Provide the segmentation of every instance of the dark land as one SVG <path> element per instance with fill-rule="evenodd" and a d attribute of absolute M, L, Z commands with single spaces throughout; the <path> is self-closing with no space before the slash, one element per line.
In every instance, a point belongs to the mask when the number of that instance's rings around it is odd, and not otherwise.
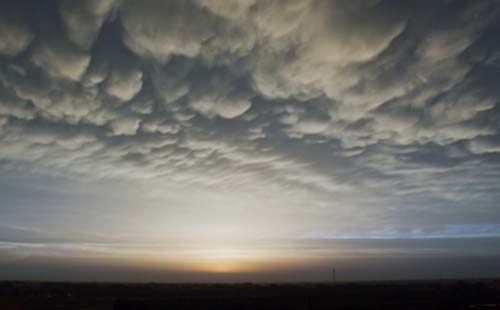
<path fill-rule="evenodd" d="M 270 309 L 312 309 L 407 309 L 500 309 L 500 280 L 482 280 L 410 281 L 386 282 L 339 283 L 254 284 L 250 283 L 238 284 L 161 284 L 79 283 L 29 282 L 0 282 L 0 310 L 18 309 L 111 309 L 121 310 L 130 309 L 147 310 L 166 309 L 236 309 L 240 310 L 253 309 L 265 310 Z"/>

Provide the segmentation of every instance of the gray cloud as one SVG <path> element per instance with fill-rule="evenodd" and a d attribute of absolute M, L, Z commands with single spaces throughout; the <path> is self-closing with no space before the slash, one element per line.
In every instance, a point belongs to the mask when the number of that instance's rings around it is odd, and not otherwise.
<path fill-rule="evenodd" d="M 115 0 L 108 0 L 100 1 L 96 0 L 84 1 L 85 2 L 71 0 L 69 1 L 59 1 L 59 7 L 62 20 L 69 39 L 78 46 L 84 48 L 89 48 L 99 33 L 101 27 L 113 6 Z"/>
<path fill-rule="evenodd" d="M 36 47 L 32 59 L 33 63 L 45 71 L 54 78 L 59 78 L 73 80 L 79 80 L 82 75 L 86 70 L 90 61 L 90 56 L 85 53 L 74 48 L 64 42 L 49 42 L 51 41 L 41 43 Z"/>
<path fill-rule="evenodd" d="M 140 1 L 56 1 L 18 5 L 6 1 L 4 12 L 19 12 L 0 19 L 0 165 L 18 165 L 79 178 L 98 180 L 124 179 L 144 183 L 167 189 L 199 187 L 224 196 L 252 195 L 261 198 L 260 204 L 284 200 L 275 213 L 298 216 L 284 230 L 295 236 L 316 231 L 370 231 L 382 226 L 395 230 L 446 230 L 447 225 L 499 225 L 500 219 L 497 204 L 500 175 L 498 136 L 500 125 L 498 82 L 500 59 L 497 40 L 499 5 L 493 1 L 436 1 L 431 5 L 387 0 L 375 1 Z M 255 211 L 272 217 L 271 211 L 257 206 Z M 178 196 L 190 195 L 180 189 Z"/>
<path fill-rule="evenodd" d="M 3 16 L 2 14 L 0 25 L 0 54 L 6 56 L 15 56 L 26 49 L 31 42 L 33 38 L 33 34 L 28 26 L 22 22 L 22 19 L 18 20 L 10 16 Z"/>
<path fill-rule="evenodd" d="M 472 152 L 476 154 L 495 153 L 500 153 L 500 146 L 498 145 L 498 141 L 493 140 L 493 139 L 489 140 L 485 139 L 477 139 L 469 142 L 469 147 L 471 151 Z"/>
<path fill-rule="evenodd" d="M 127 101 L 131 99 L 141 90 L 142 86 L 142 79 L 143 75 L 140 70 L 128 70 L 120 71 L 120 69 L 112 71 L 110 75 L 105 84 L 105 88 L 108 93 L 124 101 Z"/>
<path fill-rule="evenodd" d="M 202 43 L 206 40 L 213 34 L 210 23 L 210 15 L 205 15 L 201 8 L 188 1 L 171 1 L 167 2 L 161 1 L 152 1 L 146 5 L 141 2 L 133 1 L 125 1 L 120 9 L 120 21 L 124 29 L 124 34 L 125 44 L 133 51 L 142 56 L 152 58 L 165 63 L 172 55 L 182 55 L 190 57 L 196 57 L 199 53 Z"/>

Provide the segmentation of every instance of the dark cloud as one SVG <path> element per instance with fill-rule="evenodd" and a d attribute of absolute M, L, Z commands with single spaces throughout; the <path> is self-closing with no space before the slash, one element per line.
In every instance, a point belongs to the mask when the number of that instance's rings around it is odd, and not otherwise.
<path fill-rule="evenodd" d="M 0 10 L 0 159 L 5 163 L 48 170 L 47 174 L 63 174 L 76 178 L 129 180 L 167 189 L 193 186 L 234 196 L 247 192 L 261 199 L 261 205 L 278 197 L 286 202 L 275 208 L 295 215 L 298 228 L 287 228 L 292 235 L 313 232 L 368 231 L 383 227 L 426 231 L 439 225 L 444 232 L 448 225 L 500 225 L 497 202 L 500 188 L 499 101 L 500 55 L 497 36 L 500 26 L 499 5 L 494 1 L 437 1 L 427 4 L 392 1 L 218 1 L 206 0 L 174 1 L 88 1 L 4 1 Z M 271 213 L 258 206 L 256 212 Z M 187 189 L 177 193 L 186 197 Z"/>

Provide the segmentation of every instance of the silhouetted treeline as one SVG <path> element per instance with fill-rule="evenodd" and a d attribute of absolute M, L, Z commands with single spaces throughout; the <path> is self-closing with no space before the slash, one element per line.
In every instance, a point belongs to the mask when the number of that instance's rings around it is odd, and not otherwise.
<path fill-rule="evenodd" d="M 41 283 L 7 282 L 0 283 L 0 309 L 99 309 L 132 310 L 181 309 L 191 310 L 214 309 L 222 310 L 229 309 L 248 310 L 252 309 L 269 310 L 281 309 L 285 310 L 348 309 L 354 310 L 361 309 L 420 309 L 500 309 L 500 280 L 474 281 L 432 281 L 349 283 L 332 284 L 328 283 L 288 284 L 143 284 L 69 283 Z"/>

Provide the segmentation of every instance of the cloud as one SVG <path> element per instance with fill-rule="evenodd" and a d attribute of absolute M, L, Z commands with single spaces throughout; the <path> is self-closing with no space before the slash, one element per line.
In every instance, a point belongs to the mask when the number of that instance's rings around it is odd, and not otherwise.
<path fill-rule="evenodd" d="M 148 185 L 143 194 L 152 192 L 172 195 L 184 205 L 200 204 L 185 188 L 205 191 L 202 196 L 215 204 L 234 203 L 234 210 L 225 210 L 236 221 L 254 201 L 255 215 L 275 219 L 285 217 L 292 223 L 281 229 L 295 236 L 312 231 L 348 231 L 352 225 L 365 232 L 387 226 L 395 229 L 435 229 L 445 225 L 500 224 L 497 209 L 499 170 L 498 159 L 500 54 L 497 39 L 499 6 L 493 1 L 474 2 L 438 1 L 426 5 L 388 0 L 368 1 L 253 1 L 223 1 L 201 0 L 179 1 L 91 1 L 18 4 L 12 3 L 5 8 L 16 13 L 0 19 L 0 168 L 20 165 L 29 171 L 100 181 L 120 179 Z"/>
<path fill-rule="evenodd" d="M 33 63 L 55 78 L 74 80 L 79 80 L 80 78 L 86 70 L 90 62 L 90 56 L 84 52 L 80 51 L 61 41 L 55 41 L 51 42 L 45 42 L 41 43 L 35 48 L 32 59 Z"/>
<path fill-rule="evenodd" d="M 251 8 L 255 5 L 256 1 L 254 0 L 244 0 L 236 2 L 225 0 L 220 1 L 214 0 L 198 0 L 197 3 L 202 7 L 207 8 L 211 12 L 217 15 L 232 19 L 237 18 L 245 18 Z"/>
<path fill-rule="evenodd" d="M 111 95 L 116 97 L 123 101 L 127 101 L 132 99 L 141 89 L 143 84 L 142 77 L 143 79 L 143 72 L 137 69 L 127 70 L 119 69 L 113 70 L 108 78 L 105 83 L 105 88 L 107 92 Z"/>
<path fill-rule="evenodd" d="M 211 35 L 210 15 L 203 14 L 203 11 L 189 1 L 152 1 L 147 4 L 135 1 L 125 1 L 120 9 L 120 20 L 125 31 L 124 36 L 125 44 L 133 51 L 139 55 L 149 58 L 153 58 L 164 63 L 173 55 L 182 55 L 190 57 L 197 56 L 201 48 L 203 41 L 207 40 Z"/>
<path fill-rule="evenodd" d="M 10 117 L 14 117 L 20 119 L 31 119 L 35 118 L 36 111 L 32 108 L 30 108 L 27 102 L 20 99 L 14 94 L 4 87 L 0 87 L 0 102 L 2 103 L 0 106 L 0 115 Z"/>
<path fill-rule="evenodd" d="M 175 63 L 163 69 L 155 69 L 152 73 L 152 82 L 156 93 L 162 101 L 163 103 L 168 104 L 172 103 L 180 99 L 189 93 L 190 89 L 190 82 L 187 76 L 189 72 L 189 66 L 184 63 Z"/>
<path fill-rule="evenodd" d="M 59 7 L 64 26 L 70 40 L 81 48 L 89 48 L 97 36 L 102 25 L 113 6 L 115 0 L 92 0 L 83 2 L 79 1 L 72 0 L 68 1 L 59 1 Z"/>
<path fill-rule="evenodd" d="M 467 10 L 464 10 L 450 19 L 442 21 L 438 23 L 438 28 L 431 31 L 426 35 L 416 52 L 421 57 L 426 61 L 435 62 L 444 60 L 450 58 L 456 57 L 468 47 L 470 46 L 477 37 L 479 30 L 484 27 L 492 16 L 484 14 L 488 7 L 487 3 L 472 3 L 467 5 Z M 467 25 L 464 27 L 463 21 L 468 21 Z"/>
<path fill-rule="evenodd" d="M 478 140 L 473 140 L 469 142 L 469 147 L 472 152 L 476 154 L 477 154 L 500 153 L 500 146 L 498 145 L 498 141 L 492 140 L 480 139 L 482 140 L 476 139 Z"/>
<path fill-rule="evenodd" d="M 209 75 L 206 79 L 201 80 L 194 84 L 190 96 L 190 105 L 192 109 L 204 115 L 209 118 L 216 116 L 229 119 L 237 117 L 249 110 L 252 104 L 250 100 L 251 95 L 248 90 L 243 89 L 238 89 L 238 82 L 237 77 L 233 77 L 228 74 L 223 74 L 219 75 L 218 73 Z"/>
<path fill-rule="evenodd" d="M 180 129 L 178 125 L 176 124 L 171 124 L 164 122 L 160 120 L 154 120 L 156 121 L 152 121 L 145 123 L 143 123 L 141 127 L 144 131 L 149 132 L 153 132 L 151 133 L 158 132 L 164 134 L 176 134 Z"/>
<path fill-rule="evenodd" d="M 324 93 L 332 96 L 347 89 L 358 81 L 359 77 L 351 75 L 349 67 L 371 60 L 389 47 L 390 42 L 404 30 L 405 22 L 400 13 L 397 17 L 392 11 L 360 5 L 359 10 L 345 9 L 349 4 L 341 1 L 329 4 L 313 1 L 306 1 L 288 6 L 286 11 L 278 2 L 270 2 L 269 7 L 263 6 L 258 25 L 267 28 L 263 31 L 276 41 L 270 46 L 274 48 L 262 48 L 256 61 L 253 77 L 256 86 L 264 95 L 275 98 L 288 97 L 315 97 Z M 286 15 L 295 22 L 276 24 Z M 356 19 L 350 14 L 356 14 Z M 340 80 L 337 76 L 343 76 Z"/>
<path fill-rule="evenodd" d="M 0 55 L 9 56 L 15 56 L 26 49 L 33 39 L 33 34 L 28 26 L 20 21 L 8 16 L 3 16 L 3 13 L 0 17 Z"/>
<path fill-rule="evenodd" d="M 251 103 L 248 100 L 236 98 L 229 98 L 219 99 L 212 97 L 203 97 L 195 100 L 191 103 L 191 107 L 195 110 L 209 117 L 218 116 L 229 119 L 237 117 L 241 115 L 247 111 L 251 107 Z"/>
<path fill-rule="evenodd" d="M 112 135 L 134 135 L 137 131 L 139 127 L 140 123 L 140 119 L 132 117 L 126 117 L 128 118 L 123 118 L 112 120 L 109 124 L 110 128 L 112 132 Z"/>

